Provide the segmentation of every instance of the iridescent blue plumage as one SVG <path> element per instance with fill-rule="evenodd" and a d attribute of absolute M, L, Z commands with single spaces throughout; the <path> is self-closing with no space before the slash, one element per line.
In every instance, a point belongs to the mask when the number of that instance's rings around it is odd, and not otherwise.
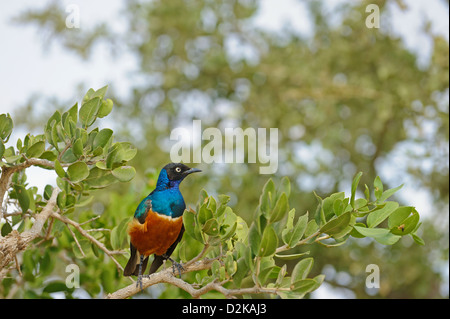
<path fill-rule="evenodd" d="M 170 256 L 181 239 L 184 231 L 184 226 L 182 220 L 182 216 L 186 206 L 182 195 L 179 189 L 179 186 L 183 179 L 191 173 L 200 172 L 200 169 L 192 168 L 180 163 L 169 163 L 161 170 L 156 187 L 148 196 L 141 201 L 136 210 L 134 216 L 135 218 L 131 221 L 127 231 L 130 236 L 130 258 L 124 270 L 124 276 L 138 275 L 138 283 L 142 286 L 142 272 L 146 268 L 149 255 L 155 254 L 149 273 L 155 272 L 162 264 L 164 260 L 169 259 L 176 267 L 181 274 L 182 266 L 174 261 Z M 164 218 L 158 215 L 168 216 L 172 218 Z"/>
<path fill-rule="evenodd" d="M 163 215 L 169 216 L 175 218 L 182 215 L 186 206 L 182 195 L 179 189 L 179 185 L 186 175 L 184 175 L 180 178 L 175 180 L 169 178 L 168 174 L 166 169 L 162 169 L 159 176 L 155 190 L 150 193 L 146 198 L 144 198 L 137 208 L 134 217 L 140 219 L 148 212 L 151 207 L 153 211 Z M 194 172 L 199 170 L 192 169 Z"/>

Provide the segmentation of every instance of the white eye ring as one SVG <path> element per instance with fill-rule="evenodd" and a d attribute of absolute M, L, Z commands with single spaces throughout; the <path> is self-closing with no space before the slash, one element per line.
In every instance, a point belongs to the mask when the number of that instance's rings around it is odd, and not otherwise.
<path fill-rule="evenodd" d="M 175 170 L 175 171 L 179 173 L 180 171 L 181 173 L 181 168 L 180 167 L 176 167 Z"/>

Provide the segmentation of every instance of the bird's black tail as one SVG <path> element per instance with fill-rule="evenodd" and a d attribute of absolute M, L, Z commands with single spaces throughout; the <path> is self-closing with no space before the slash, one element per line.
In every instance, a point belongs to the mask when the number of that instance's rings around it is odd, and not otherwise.
<path fill-rule="evenodd" d="M 130 252 L 131 254 L 126 266 L 124 270 L 124 276 L 138 276 L 139 274 L 139 269 L 140 257 L 139 253 L 135 247 L 130 243 Z M 142 273 L 144 273 L 147 266 L 148 260 L 148 256 L 144 259 L 142 267 Z"/>

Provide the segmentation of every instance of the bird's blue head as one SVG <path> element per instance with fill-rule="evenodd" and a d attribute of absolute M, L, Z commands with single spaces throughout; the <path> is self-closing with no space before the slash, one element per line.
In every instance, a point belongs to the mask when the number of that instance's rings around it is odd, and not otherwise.
<path fill-rule="evenodd" d="M 159 191 L 171 188 L 177 188 L 184 178 L 188 176 L 189 174 L 197 172 L 201 172 L 201 170 L 196 168 L 191 168 L 181 163 L 170 163 L 165 166 L 161 171 L 159 175 L 156 187 L 156 190 Z"/>

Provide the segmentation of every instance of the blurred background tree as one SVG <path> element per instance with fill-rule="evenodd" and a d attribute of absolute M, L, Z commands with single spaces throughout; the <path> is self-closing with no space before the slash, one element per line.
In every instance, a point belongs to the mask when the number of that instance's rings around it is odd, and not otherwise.
<path fill-rule="evenodd" d="M 352 178 L 357 171 L 365 172 L 360 185 L 369 184 L 378 174 L 390 183 L 388 189 L 406 181 L 410 190 L 429 193 L 432 197 L 432 212 L 424 222 L 422 235 L 427 246 L 412 245 L 406 237 L 396 246 L 382 247 L 372 241 L 362 241 L 363 245 L 350 240 L 340 249 L 317 248 L 315 271 L 327 274 L 323 288 L 338 297 L 431 298 L 448 297 L 448 287 L 449 113 L 449 45 L 447 40 L 433 33 L 428 24 L 423 32 L 432 43 L 432 54 L 429 63 L 419 64 L 417 55 L 406 48 L 401 39 L 393 34 L 389 6 L 397 6 L 402 10 L 409 10 L 404 1 L 348 1 L 329 12 L 320 1 L 303 1 L 313 24 L 312 35 L 304 36 L 287 26 L 282 34 L 263 31 L 253 24 L 261 2 L 250 0 L 187 0 L 154 1 L 132 0 L 123 2 L 122 17 L 127 30 L 118 34 L 104 22 L 91 30 L 65 28 L 66 11 L 57 0 L 42 8 L 23 12 L 14 19 L 21 24 L 35 24 L 47 35 L 47 43 L 54 41 L 84 59 L 91 59 L 97 43 L 103 43 L 116 55 L 131 53 L 139 62 L 139 71 L 132 76 L 139 79 L 125 97 L 115 93 L 114 86 L 110 86 L 110 94 L 115 102 L 115 137 L 133 141 L 140 151 L 132 162 L 138 174 L 132 182 L 101 194 L 91 208 L 102 214 L 114 214 L 123 218 L 133 213 L 135 204 L 154 187 L 156 170 L 169 161 L 170 133 L 176 126 L 190 128 L 194 119 L 200 119 L 205 127 L 275 127 L 279 129 L 279 168 L 274 179 L 287 175 L 293 182 L 291 205 L 301 214 L 317 206 L 312 189 L 323 197 L 339 190 L 349 190 Z M 259 164 L 199 164 L 206 173 L 183 186 L 184 197 L 195 202 L 199 189 L 204 188 L 211 194 L 229 194 L 235 212 L 247 220 L 251 217 L 261 189 L 269 176 L 259 174 Z M 14 112 L 24 127 L 32 129 L 64 103 L 48 98 L 46 110 L 37 111 L 32 101 Z M 365 288 L 365 267 L 369 264 L 380 264 L 382 283 L 380 290 L 370 291 Z M 101 288 L 107 290 L 124 281 L 119 277 L 106 274 L 115 272 L 112 265 L 100 277 L 89 294 L 94 296 Z M 381 29 L 365 27 L 366 6 L 375 2 L 381 9 Z M 84 273 L 98 271 L 86 262 Z M 400 253 L 398 245 L 410 247 L 406 253 Z M 23 116 L 29 111 L 34 116 Z"/>

